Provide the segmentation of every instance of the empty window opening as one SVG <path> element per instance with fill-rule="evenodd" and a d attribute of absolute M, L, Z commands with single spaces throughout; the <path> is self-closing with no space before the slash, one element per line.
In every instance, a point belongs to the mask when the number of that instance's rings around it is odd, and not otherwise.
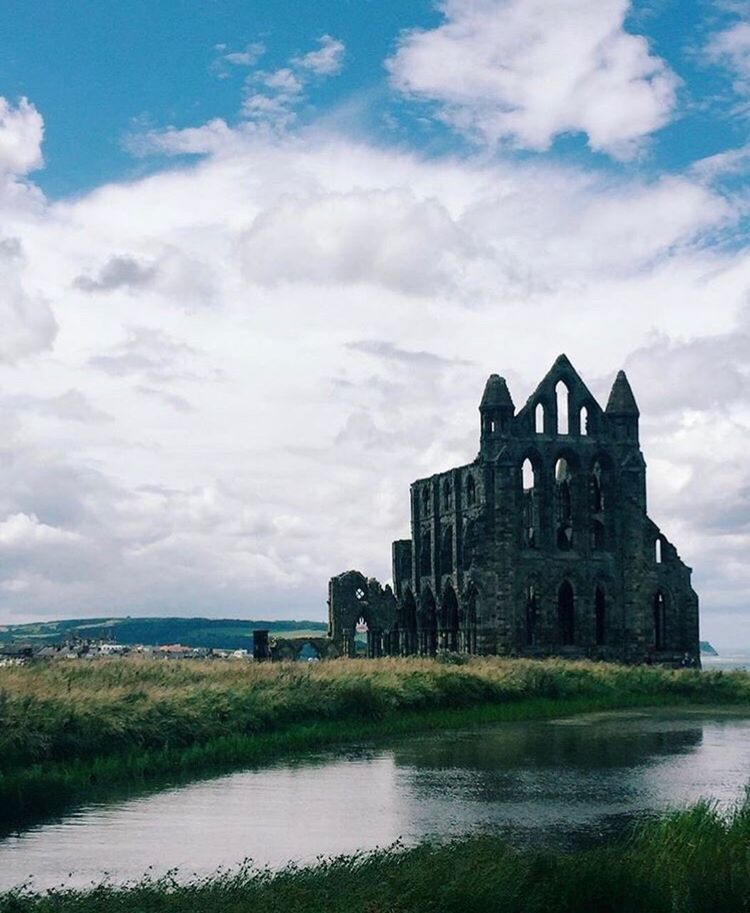
<path fill-rule="evenodd" d="M 587 436 L 589 433 L 589 415 L 587 407 L 583 406 L 580 411 L 579 418 L 580 435 Z"/>
<path fill-rule="evenodd" d="M 355 653 L 358 655 L 365 655 L 368 651 L 368 637 L 369 627 L 365 618 L 361 615 L 355 624 L 354 641 Z"/>
<path fill-rule="evenodd" d="M 436 653 L 437 641 L 437 616 L 435 599 L 429 587 L 422 593 L 421 604 L 421 633 L 422 637 L 421 652 L 428 655 L 433 655 Z"/>
<path fill-rule="evenodd" d="M 526 598 L 526 641 L 527 645 L 532 646 L 536 644 L 537 640 L 537 627 L 538 603 L 535 588 L 531 586 L 527 588 Z"/>
<path fill-rule="evenodd" d="M 535 486 L 535 472 L 530 459 L 526 458 L 522 466 L 522 473 L 523 487 L 524 491 L 532 490 Z"/>
<path fill-rule="evenodd" d="M 574 644 L 575 636 L 575 616 L 574 595 L 572 587 L 568 581 L 564 581 L 560 588 L 558 595 L 558 617 L 560 633 L 560 640 L 563 646 L 569 646 Z"/>
<path fill-rule="evenodd" d="M 403 633 L 401 646 L 401 650 L 404 654 L 409 655 L 416 653 L 418 648 L 417 641 L 417 610 L 415 598 L 410 588 L 407 588 L 404 595 L 399 624 Z"/>
<path fill-rule="evenodd" d="M 666 603 L 663 593 L 660 591 L 655 594 L 653 607 L 654 617 L 654 645 L 657 650 L 663 650 L 666 646 Z"/>
<path fill-rule="evenodd" d="M 536 481 L 534 468 L 531 462 L 527 457 L 522 466 L 524 544 L 528 547 L 533 548 L 537 546 L 537 506 L 535 494 Z"/>
<path fill-rule="evenodd" d="M 441 619 L 443 631 L 443 647 L 449 651 L 454 652 L 458 650 L 459 611 L 457 598 L 452 586 L 448 584 L 444 592 L 442 602 L 442 612 Z"/>
<path fill-rule="evenodd" d="M 596 514 L 603 512 L 604 508 L 604 497 L 602 483 L 602 470 L 600 462 L 596 461 L 593 467 L 591 477 L 591 500 L 592 512 Z"/>
<path fill-rule="evenodd" d="M 605 550 L 605 531 L 604 524 L 599 520 L 595 519 L 592 523 L 591 532 L 591 550 L 596 552 Z"/>
<path fill-rule="evenodd" d="M 595 641 L 597 645 L 603 645 L 606 641 L 606 600 L 604 591 L 601 586 L 597 586 L 595 593 Z"/>
<path fill-rule="evenodd" d="M 655 539 L 655 564 L 662 564 L 662 542 L 660 538 Z"/>
<path fill-rule="evenodd" d="M 564 458 L 559 458 L 555 465 L 556 537 L 557 547 L 562 550 L 571 550 L 573 541 L 572 502 L 571 484 L 572 476 L 569 465 Z"/>
<path fill-rule="evenodd" d="M 538 434 L 543 434 L 545 430 L 545 409 L 543 403 L 538 403 L 535 410 L 535 432 Z"/>
<path fill-rule="evenodd" d="M 422 576 L 431 574 L 432 568 L 431 545 L 431 532 L 428 530 L 423 533 L 420 549 L 420 572 Z"/>
<path fill-rule="evenodd" d="M 443 484 L 443 504 L 445 509 L 449 509 L 451 507 L 452 499 L 452 492 L 451 485 L 450 481 L 446 479 Z"/>
<path fill-rule="evenodd" d="M 429 490 L 427 486 L 422 489 L 422 503 L 423 511 L 427 513 L 429 506 Z"/>
<path fill-rule="evenodd" d="M 467 504 L 470 506 L 474 505 L 476 498 L 476 487 L 473 475 L 470 474 L 467 479 L 466 486 Z"/>
<path fill-rule="evenodd" d="M 440 562 L 440 569 L 442 573 L 450 573 L 453 569 L 453 529 L 452 525 L 447 525 L 443 531 L 441 543 Z"/>
<path fill-rule="evenodd" d="M 569 434 L 569 391 L 565 382 L 561 380 L 557 384 L 555 388 L 557 411 L 557 433 L 564 435 Z"/>

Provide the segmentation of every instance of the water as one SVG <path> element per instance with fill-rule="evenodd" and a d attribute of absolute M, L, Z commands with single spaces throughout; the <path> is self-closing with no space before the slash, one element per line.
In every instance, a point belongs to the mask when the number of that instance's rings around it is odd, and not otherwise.
<path fill-rule="evenodd" d="M 587 716 L 552 722 L 509 723 L 479 729 L 404 737 L 388 747 L 359 746 L 342 753 L 323 755 L 295 764 L 237 773 L 110 805 L 97 805 L 0 841 L 0 891 L 30 879 L 39 890 L 61 884 L 82 885 L 100 881 L 106 872 L 116 882 L 177 868 L 182 879 L 238 864 L 246 858 L 276 867 L 291 860 L 312 861 L 315 857 L 388 845 L 400 838 L 407 843 L 429 836 L 443 837 L 481 831 L 503 834 L 518 844 L 569 847 L 590 845 L 625 830 L 633 821 L 671 806 L 686 805 L 701 797 L 713 797 L 724 808 L 737 801 L 750 777 L 750 720 L 725 713 L 651 711 Z"/>
<path fill-rule="evenodd" d="M 701 660 L 703 668 L 707 670 L 717 670 L 746 669 L 750 670 L 750 653 L 746 652 L 722 652 L 717 656 L 702 655 Z"/>

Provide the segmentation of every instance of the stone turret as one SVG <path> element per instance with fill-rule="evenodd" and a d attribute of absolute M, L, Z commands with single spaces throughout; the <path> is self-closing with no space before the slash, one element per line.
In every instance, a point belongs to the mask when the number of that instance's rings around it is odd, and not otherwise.
<path fill-rule="evenodd" d="M 481 445 L 483 449 L 506 436 L 510 431 L 512 420 L 516 410 L 504 378 L 496 374 L 491 374 L 486 384 L 479 408 L 480 413 Z"/>
<path fill-rule="evenodd" d="M 617 374 L 609 396 L 605 412 L 619 440 L 638 443 L 639 410 L 633 393 L 625 372 L 621 369 Z"/>

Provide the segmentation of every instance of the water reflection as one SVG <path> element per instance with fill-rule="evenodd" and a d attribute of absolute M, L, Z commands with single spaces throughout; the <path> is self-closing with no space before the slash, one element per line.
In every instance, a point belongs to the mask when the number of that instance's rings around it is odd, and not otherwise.
<path fill-rule="evenodd" d="M 151 864 L 158 873 L 177 866 L 184 874 L 205 874 L 251 857 L 258 863 L 279 866 L 292 859 L 302 860 L 428 836 L 447 836 L 476 831 L 499 831 L 518 843 L 569 847 L 594 843 L 665 807 L 709 796 L 726 805 L 737 799 L 750 776 L 750 720 L 728 716 L 709 718 L 686 714 L 651 713 L 585 717 L 559 722 L 506 724 L 490 728 L 404 738 L 386 749 L 359 746 L 341 754 L 309 758 L 305 763 L 235 774 L 112 805 L 94 807 L 0 842 L 0 890 L 32 876 L 40 888 L 68 880 L 76 885 L 99 879 L 105 870 L 116 880 L 140 877 Z"/>

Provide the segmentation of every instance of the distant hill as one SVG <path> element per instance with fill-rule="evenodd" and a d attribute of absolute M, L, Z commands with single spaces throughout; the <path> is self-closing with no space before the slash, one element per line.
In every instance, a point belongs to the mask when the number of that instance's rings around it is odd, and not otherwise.
<path fill-rule="evenodd" d="M 700 641 L 700 652 L 705 655 L 715 656 L 719 655 L 713 646 L 707 641 Z"/>
<path fill-rule="evenodd" d="M 179 643 L 189 646 L 222 649 L 252 649 L 252 629 L 267 629 L 277 636 L 324 635 L 328 629 L 325 622 L 287 620 L 253 620 L 164 617 L 130 617 L 65 620 L 18 625 L 0 626 L 0 644 L 24 642 L 41 645 L 59 642 L 74 636 L 89 639 L 108 639 L 121 644 L 140 644 L 159 645 Z"/>

